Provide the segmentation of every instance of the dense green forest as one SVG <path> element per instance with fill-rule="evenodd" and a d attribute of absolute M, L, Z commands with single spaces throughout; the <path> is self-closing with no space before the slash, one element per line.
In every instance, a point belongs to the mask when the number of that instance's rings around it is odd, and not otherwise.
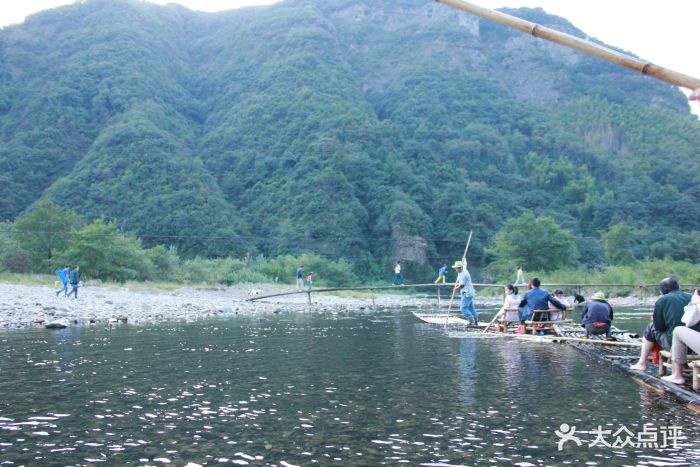
<path fill-rule="evenodd" d="M 678 89 L 587 56 L 478 19 L 428 0 L 286 0 L 274 5 L 214 14 L 194 12 L 173 4 L 164 7 L 133 0 L 88 0 L 30 16 L 23 24 L 0 29 L 0 207 L 2 268 L 39 271 L 53 267 L 58 260 L 79 260 L 91 237 L 121 239 L 131 272 L 92 274 L 117 279 L 153 277 L 152 265 L 201 259 L 289 258 L 290 267 L 303 256 L 341 265 L 357 278 L 369 280 L 389 276 L 393 261 L 404 260 L 406 273 L 426 279 L 440 264 L 460 256 L 469 230 L 474 232 L 470 263 L 485 280 L 510 273 L 518 262 L 531 271 L 629 265 L 641 260 L 694 261 L 700 260 L 700 189 L 693 179 L 700 169 L 700 125 Z M 61 237 L 57 256 L 26 239 L 33 233 L 25 224 L 42 209 L 70 220 L 34 232 Z M 507 12 L 578 36 L 586 35 L 566 21 L 535 8 Z"/>

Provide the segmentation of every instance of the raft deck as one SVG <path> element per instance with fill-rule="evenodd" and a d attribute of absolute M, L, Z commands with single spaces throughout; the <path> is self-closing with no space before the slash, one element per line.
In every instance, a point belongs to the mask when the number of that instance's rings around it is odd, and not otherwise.
<path fill-rule="evenodd" d="M 700 414 L 700 393 L 692 390 L 692 375 L 686 375 L 686 384 L 682 386 L 666 382 L 659 377 L 659 365 L 649 362 L 646 373 L 629 368 L 639 356 L 641 341 L 639 336 L 619 329 L 613 326 L 612 335 L 615 341 L 607 341 L 604 335 L 594 335 L 584 339 L 585 333 L 580 324 L 568 323 L 552 324 L 545 336 L 526 334 L 518 334 L 514 330 L 498 331 L 494 325 L 485 333 L 491 337 L 513 338 L 527 340 L 537 340 L 541 342 L 554 342 L 571 345 L 591 357 L 607 363 L 629 375 L 635 382 L 660 394 L 668 395 L 685 404 L 695 413 Z M 468 321 L 457 315 L 437 314 L 425 314 L 413 312 L 414 316 L 426 323 L 441 325 L 452 331 L 457 330 L 468 333 L 483 334 L 487 324 L 469 325 Z"/>

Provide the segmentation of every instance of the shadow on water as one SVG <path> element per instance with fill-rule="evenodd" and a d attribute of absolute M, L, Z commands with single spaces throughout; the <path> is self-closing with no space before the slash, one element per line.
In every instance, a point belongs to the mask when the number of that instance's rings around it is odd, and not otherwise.
<path fill-rule="evenodd" d="M 440 327 L 422 324 L 404 311 L 382 311 L 370 314 L 280 314 L 264 318 L 236 317 L 185 324 L 172 323 L 148 327 L 72 328 L 57 332 L 38 330 L 0 333 L 0 459 L 11 464 L 88 464 L 231 463 L 305 465 L 309 463 L 367 465 L 408 462 L 416 464 L 550 464 L 573 463 L 669 465 L 700 462 L 700 428 L 682 406 L 634 384 L 626 375 L 563 345 L 451 336 Z M 610 431 L 604 438 L 611 445 L 624 438 L 623 427 L 635 437 L 623 447 L 594 444 L 595 430 Z M 557 449 L 564 426 L 574 427 L 581 446 L 570 440 Z M 639 433 L 657 433 L 657 446 L 637 446 Z M 645 324 L 646 317 L 630 318 L 628 328 Z M 667 427 L 678 427 L 673 440 Z"/>

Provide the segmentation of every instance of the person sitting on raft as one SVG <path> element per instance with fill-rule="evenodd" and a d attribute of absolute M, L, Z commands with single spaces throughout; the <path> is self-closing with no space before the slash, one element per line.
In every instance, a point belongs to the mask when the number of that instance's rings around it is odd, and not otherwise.
<path fill-rule="evenodd" d="M 505 296 L 503 305 L 496 315 L 509 321 L 514 321 L 519 320 L 518 312 L 518 308 L 522 298 L 518 294 L 518 288 L 513 285 L 509 284 L 504 287 Z"/>
<path fill-rule="evenodd" d="M 680 291 L 677 280 L 671 276 L 662 280 L 659 285 L 662 295 L 655 304 L 651 322 L 644 331 L 639 361 L 630 367 L 633 370 L 645 371 L 648 357 L 652 351 L 655 344 L 659 344 L 664 350 L 671 350 L 674 329 L 678 326 L 683 326 L 681 319 L 684 313 L 684 307 L 690 302 L 691 294 Z M 694 329 L 700 331 L 700 327 Z"/>
<path fill-rule="evenodd" d="M 611 335 L 611 325 L 613 318 L 613 308 L 607 301 L 605 295 L 602 291 L 598 291 L 591 296 L 587 303 L 581 316 L 581 326 L 585 328 L 585 338 L 589 338 L 590 335 L 598 335 L 605 334 L 607 340 L 615 340 Z"/>
<path fill-rule="evenodd" d="M 549 311 L 549 319 L 553 321 L 564 320 L 564 313 L 558 308 L 549 301 L 548 307 Z M 554 298 L 555 298 L 569 309 L 570 306 L 569 302 L 565 299 L 564 294 L 562 290 L 556 289 L 553 293 Z"/>
<path fill-rule="evenodd" d="M 532 288 L 524 296 L 519 305 L 522 309 L 520 315 L 521 326 L 532 317 L 534 310 L 548 310 L 550 302 L 559 310 L 566 310 L 567 307 L 557 299 L 547 290 L 540 288 L 541 282 L 539 278 L 536 277 L 531 280 Z M 549 313 L 540 313 L 534 319 L 538 321 L 544 321 L 549 319 Z"/>
<path fill-rule="evenodd" d="M 681 385 L 685 383 L 685 379 L 683 375 L 683 369 L 687 362 L 688 346 L 697 354 L 700 354 L 700 332 L 694 330 L 699 321 L 700 315 L 700 288 L 691 297 L 691 303 L 694 308 L 694 312 L 684 326 L 678 326 L 674 329 L 673 334 L 671 353 L 672 353 L 672 375 L 662 377 L 662 379 L 668 382 Z"/>

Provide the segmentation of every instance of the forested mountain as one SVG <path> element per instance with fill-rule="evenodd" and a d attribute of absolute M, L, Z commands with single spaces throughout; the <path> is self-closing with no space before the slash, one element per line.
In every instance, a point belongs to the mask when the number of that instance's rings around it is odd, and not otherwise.
<path fill-rule="evenodd" d="M 582 262 L 603 263 L 603 239 L 612 227 L 623 225 L 632 232 L 637 257 L 662 257 L 676 254 L 678 238 L 697 238 L 700 227 L 698 189 L 700 125 L 677 89 L 564 48 L 476 18 L 429 0 L 286 0 L 275 5 L 210 14 L 131 0 L 88 0 L 30 16 L 25 23 L 0 30 L 0 220 L 12 221 L 39 199 L 49 198 L 91 220 L 102 216 L 151 245 L 174 245 L 184 256 L 240 256 L 249 252 L 269 255 L 309 252 L 350 260 L 360 272 L 381 273 L 395 258 L 426 266 L 460 254 L 468 229 L 476 233 L 471 257 L 483 265 L 488 259 L 485 251 L 505 221 L 527 212 L 549 216 L 574 234 Z M 585 35 L 566 21 L 534 8 L 507 12 L 579 36 Z"/>

